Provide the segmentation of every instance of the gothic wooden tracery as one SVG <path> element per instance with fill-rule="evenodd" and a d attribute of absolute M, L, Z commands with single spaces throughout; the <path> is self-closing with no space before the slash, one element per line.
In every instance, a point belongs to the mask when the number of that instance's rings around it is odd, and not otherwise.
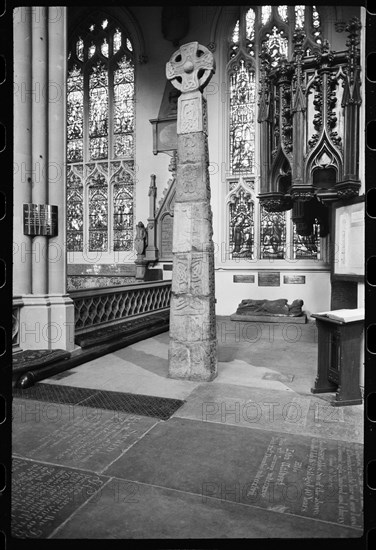
<path fill-rule="evenodd" d="M 84 22 L 71 38 L 68 59 L 67 104 L 67 155 L 68 167 L 67 200 L 68 219 L 67 224 L 67 251 L 99 251 L 103 252 L 132 250 L 133 246 L 134 144 L 135 93 L 134 88 L 134 55 L 132 43 L 125 30 L 112 18 L 99 15 L 88 22 Z"/>
<path fill-rule="evenodd" d="M 354 19 L 348 25 L 347 51 L 332 52 L 329 43 L 322 35 L 320 15 L 316 6 L 280 6 L 239 7 L 239 15 L 229 33 L 227 70 L 229 86 L 228 181 L 236 176 L 239 183 L 246 176 L 254 177 L 258 194 L 254 204 L 261 203 L 260 215 L 254 229 L 254 240 L 259 243 L 259 258 L 298 259 L 321 259 L 320 238 L 328 234 L 328 211 L 323 205 L 331 201 L 356 195 L 360 185 L 357 171 L 358 141 L 358 111 L 360 103 L 359 54 L 359 22 Z M 228 240 L 232 251 L 234 242 L 232 230 L 236 223 L 232 199 L 228 201 Z M 293 208 L 292 214 L 281 215 L 300 201 L 309 203 L 313 213 L 309 214 L 309 208 Z M 354 143 L 345 145 L 346 136 L 352 135 Z M 269 244 L 268 233 L 273 233 L 274 247 Z M 240 241 L 246 239 L 245 233 Z"/>

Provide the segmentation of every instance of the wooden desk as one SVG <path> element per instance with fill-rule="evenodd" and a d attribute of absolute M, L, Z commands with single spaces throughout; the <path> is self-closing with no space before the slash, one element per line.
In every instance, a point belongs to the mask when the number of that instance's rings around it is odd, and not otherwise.
<path fill-rule="evenodd" d="M 347 322 L 336 320 L 317 314 L 313 314 L 318 328 L 318 370 L 314 386 L 311 390 L 312 393 L 336 392 L 335 400 L 330 403 L 334 406 L 355 405 L 363 403 L 359 386 L 360 374 L 360 354 L 361 336 L 364 325 L 364 320 L 359 320 Z"/>

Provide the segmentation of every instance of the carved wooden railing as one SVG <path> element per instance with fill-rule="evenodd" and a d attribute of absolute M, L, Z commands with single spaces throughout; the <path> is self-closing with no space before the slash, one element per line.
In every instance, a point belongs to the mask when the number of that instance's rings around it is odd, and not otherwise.
<path fill-rule="evenodd" d="M 74 302 L 75 320 L 75 335 L 111 324 L 115 324 L 129 318 L 137 317 L 155 312 L 166 311 L 170 308 L 171 280 L 167 281 L 147 282 L 133 285 L 95 289 L 87 289 L 72 291 L 68 293 Z"/>

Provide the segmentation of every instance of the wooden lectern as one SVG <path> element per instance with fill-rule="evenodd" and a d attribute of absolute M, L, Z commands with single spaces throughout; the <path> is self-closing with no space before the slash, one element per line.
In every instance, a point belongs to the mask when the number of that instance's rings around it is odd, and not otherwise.
<path fill-rule="evenodd" d="M 355 309 L 353 310 L 342 310 L 313 314 L 312 315 L 316 320 L 318 331 L 318 370 L 314 386 L 311 390 L 312 393 L 336 392 L 335 400 L 330 403 L 334 406 L 355 405 L 363 403 L 359 384 L 360 376 L 360 355 L 361 336 L 364 325 L 364 309 Z"/>

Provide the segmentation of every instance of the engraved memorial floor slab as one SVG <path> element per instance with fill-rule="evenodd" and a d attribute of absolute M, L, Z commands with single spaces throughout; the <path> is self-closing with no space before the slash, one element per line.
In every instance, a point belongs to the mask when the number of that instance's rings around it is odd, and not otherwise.
<path fill-rule="evenodd" d="M 13 458 L 12 467 L 12 502 L 11 513 L 12 521 L 11 528 L 13 537 L 20 538 L 46 538 L 81 505 L 103 487 L 108 478 L 104 476 L 99 476 L 91 473 L 22 459 L 23 458 Z"/>
<path fill-rule="evenodd" d="M 335 537 L 354 537 L 359 533 L 355 530 L 331 524 L 267 510 L 230 501 L 226 495 L 219 499 L 185 493 L 178 491 L 131 482 L 114 478 L 98 493 L 79 510 L 60 528 L 53 534 L 52 539 L 73 539 L 77 538 L 92 539 L 222 539 L 265 538 L 276 537 L 280 538 Z"/>
<path fill-rule="evenodd" d="M 221 498 L 225 492 L 228 500 L 296 516 L 309 518 L 352 528 L 358 537 L 362 532 L 363 445 L 359 444 L 300 435 L 286 434 L 174 418 L 167 423 L 159 424 L 123 456 L 110 465 L 105 474 L 143 483 L 176 489 L 208 497 Z M 150 452 L 155 459 L 150 461 Z"/>
<path fill-rule="evenodd" d="M 281 432 L 322 437 L 352 442 L 362 443 L 364 438 L 363 433 L 363 407 L 359 406 L 345 407 L 332 407 L 330 403 L 321 397 L 302 395 L 292 391 L 284 391 L 238 386 L 230 384 L 202 385 L 192 391 L 186 404 L 175 413 L 175 417 L 236 426 Z"/>
<path fill-rule="evenodd" d="M 86 469 L 99 473 L 137 441 L 158 422 L 158 420 L 141 416 L 115 411 L 110 411 L 99 408 L 95 408 L 27 400 L 13 399 L 13 452 L 26 458 Z"/>

